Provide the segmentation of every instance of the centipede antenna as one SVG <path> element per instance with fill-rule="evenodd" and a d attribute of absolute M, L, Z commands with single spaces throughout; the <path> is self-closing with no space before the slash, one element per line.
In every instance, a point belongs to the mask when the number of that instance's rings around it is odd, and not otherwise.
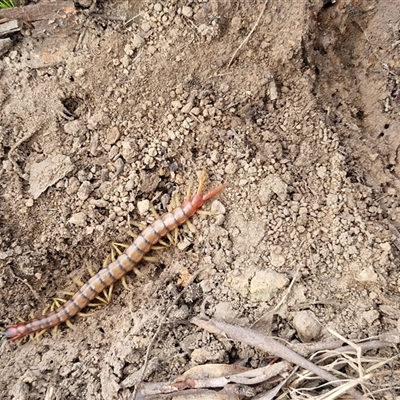
<path fill-rule="evenodd" d="M 206 201 L 211 198 L 213 197 L 224 189 L 226 186 L 227 185 L 223 184 L 219 186 L 206 193 L 207 194 L 203 195 L 203 200 Z"/>

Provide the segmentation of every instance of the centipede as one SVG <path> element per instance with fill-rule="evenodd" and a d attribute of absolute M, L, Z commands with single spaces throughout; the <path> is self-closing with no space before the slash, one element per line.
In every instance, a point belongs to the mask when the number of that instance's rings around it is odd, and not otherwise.
<path fill-rule="evenodd" d="M 98 272 L 85 283 L 79 289 L 70 299 L 56 309 L 40 317 L 8 326 L 3 333 L 6 339 L 16 341 L 36 332 L 46 331 L 67 321 L 79 313 L 94 299 L 106 289 L 126 275 L 135 268 L 150 250 L 155 245 L 168 234 L 187 222 L 203 205 L 206 201 L 214 197 L 225 188 L 223 184 L 203 194 L 206 177 L 205 170 L 200 174 L 197 192 L 179 206 L 161 216 L 143 230 L 126 250 L 112 262 Z"/>

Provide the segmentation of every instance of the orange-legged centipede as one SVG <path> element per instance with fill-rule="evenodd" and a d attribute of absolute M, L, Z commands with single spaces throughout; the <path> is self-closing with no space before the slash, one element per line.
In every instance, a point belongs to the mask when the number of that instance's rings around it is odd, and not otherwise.
<path fill-rule="evenodd" d="M 11 325 L 6 328 L 4 335 L 7 339 L 16 340 L 20 339 L 32 333 L 49 329 L 58 325 L 68 320 L 77 314 L 105 289 L 124 276 L 134 268 L 151 248 L 155 244 L 163 237 L 176 228 L 184 223 L 197 212 L 204 202 L 213 197 L 223 189 L 226 185 L 221 185 L 203 195 L 202 193 L 205 180 L 205 172 L 203 172 L 199 180 L 199 186 L 196 194 L 172 211 L 165 214 L 144 229 L 129 247 L 114 261 L 91 278 L 65 303 L 55 310 L 41 317 Z"/>

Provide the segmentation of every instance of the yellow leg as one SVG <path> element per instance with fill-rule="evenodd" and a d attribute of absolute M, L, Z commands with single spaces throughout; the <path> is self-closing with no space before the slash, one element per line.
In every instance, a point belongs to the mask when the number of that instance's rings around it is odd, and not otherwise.
<path fill-rule="evenodd" d="M 197 194 L 202 194 L 204 190 L 205 182 L 207 178 L 207 175 L 205 169 L 202 169 L 204 170 L 200 173 L 199 180 L 199 185 L 197 190 Z"/>
<path fill-rule="evenodd" d="M 93 313 L 86 313 L 80 312 L 78 313 L 77 314 L 77 315 L 83 318 L 85 318 L 89 317 L 93 315 Z"/>
<path fill-rule="evenodd" d="M 191 180 L 188 185 L 188 187 L 186 193 L 185 199 L 189 201 L 192 196 L 192 191 L 193 183 Z"/>
<path fill-rule="evenodd" d="M 189 220 L 185 222 L 187 223 L 186 224 L 189 230 L 194 234 L 198 232 L 196 228 L 193 223 Z"/>
<path fill-rule="evenodd" d="M 170 243 L 171 244 L 168 244 L 164 241 L 162 239 L 157 243 L 160 243 L 162 246 L 169 247 L 172 245 L 176 245 L 176 242 L 174 242 L 174 237 L 171 233 L 167 233 L 166 237 L 167 237 Z M 153 215 L 156 219 L 158 219 L 161 217 L 155 209 L 153 204 L 151 202 L 150 205 L 150 209 Z M 160 248 L 159 246 L 153 246 L 152 249 L 156 249 L 156 247 L 159 249 Z"/>
<path fill-rule="evenodd" d="M 70 320 L 66 320 L 65 322 L 68 327 L 73 330 L 74 330 L 76 329 L 72 322 Z"/>

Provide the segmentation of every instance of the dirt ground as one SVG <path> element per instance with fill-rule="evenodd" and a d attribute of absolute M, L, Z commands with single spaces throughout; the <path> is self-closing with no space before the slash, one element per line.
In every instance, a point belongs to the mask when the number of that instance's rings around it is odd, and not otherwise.
<path fill-rule="evenodd" d="M 112 242 L 129 242 L 130 221 L 152 222 L 149 199 L 161 214 L 178 188 L 182 193 L 204 167 L 208 174 L 207 189 L 226 182 L 226 189 L 203 208 L 215 210 L 215 214 L 194 216 L 195 234 L 185 225 L 181 230 L 179 245 L 156 253 L 157 260 L 141 263 L 139 279 L 133 274 L 127 283 L 129 291 L 117 284 L 110 305 L 93 310 L 91 317 L 74 319 L 75 330 L 63 326 L 57 333 L 43 335 L 39 342 L 2 342 L 0 358 L 1 399 L 128 399 L 134 387 L 131 377 L 142 367 L 149 344 L 163 316 L 188 279 L 199 269 L 203 269 L 169 314 L 149 355 L 155 367 L 144 377 L 149 382 L 168 381 L 192 367 L 206 363 L 238 363 L 255 368 L 263 364 L 267 356 L 251 347 L 208 334 L 189 322 L 192 316 L 206 315 L 292 342 L 332 340 L 331 328 L 348 339 L 386 337 L 400 343 L 400 209 L 398 205 L 400 187 L 400 2 L 379 0 L 301 1 L 270 0 L 265 8 L 263 1 L 191 0 L 90 2 L 83 0 L 77 5 L 82 11 L 53 29 L 14 35 L 14 46 L 0 58 L 0 329 L 43 310 L 63 290 L 76 291 L 72 278 L 88 279 L 88 264 L 100 268 Z M 398 374 L 375 382 L 375 399 L 398 399 L 400 362 L 395 358 L 389 367 Z M 394 347 L 373 352 L 387 359 L 398 355 Z M 282 398 L 301 398 L 299 394 L 281 389 Z"/>

